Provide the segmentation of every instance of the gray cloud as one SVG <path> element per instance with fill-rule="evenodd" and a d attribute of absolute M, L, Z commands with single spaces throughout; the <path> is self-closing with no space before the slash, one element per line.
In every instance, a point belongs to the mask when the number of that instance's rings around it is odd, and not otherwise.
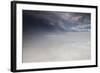
<path fill-rule="evenodd" d="M 36 22 L 44 22 L 44 24 L 48 25 L 46 27 L 49 26 L 53 27 L 55 29 L 53 30 L 59 31 L 57 30 L 62 31 L 90 31 L 91 26 L 89 25 L 91 24 L 90 21 L 91 15 L 88 13 L 76 13 L 72 12 L 74 13 L 70 12 L 60 12 L 46 11 L 25 11 L 25 14 L 29 16 L 35 20 L 36 20 Z M 44 25 L 43 24 L 43 23 L 40 24 L 43 25 L 45 27 Z M 34 24 L 35 22 L 31 23 Z"/>

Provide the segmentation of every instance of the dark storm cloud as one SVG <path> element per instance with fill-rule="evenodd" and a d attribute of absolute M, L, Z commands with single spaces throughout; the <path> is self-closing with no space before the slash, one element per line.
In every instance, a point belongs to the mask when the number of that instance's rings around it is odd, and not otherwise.
<path fill-rule="evenodd" d="M 90 31 L 90 21 L 91 15 L 88 13 L 76 13 L 66 12 L 62 12 L 46 11 L 35 11 L 23 10 L 23 29 L 25 29 L 24 32 L 32 30 L 34 32 L 38 32 L 45 31 L 50 32 L 54 31 L 52 32 L 56 31 L 54 32 L 59 31 L 59 32 L 62 31 L 60 32 L 65 31 L 78 31 L 76 32 L 81 31 Z"/>

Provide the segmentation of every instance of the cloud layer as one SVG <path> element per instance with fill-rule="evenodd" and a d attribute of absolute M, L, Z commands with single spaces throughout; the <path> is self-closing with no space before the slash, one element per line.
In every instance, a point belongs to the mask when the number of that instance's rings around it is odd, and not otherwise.
<path fill-rule="evenodd" d="M 68 32 L 73 32 L 71 31 L 76 32 L 84 32 L 88 31 L 86 32 L 90 31 L 91 25 L 90 27 L 91 21 L 90 23 L 91 19 L 91 15 L 88 13 L 76 13 L 72 12 L 74 13 L 70 12 L 62 12 L 46 11 L 31 11 L 23 10 L 23 18 L 24 28 L 25 30 L 29 30 L 33 29 L 31 30 L 42 31 L 59 31 L 63 32 L 61 31 Z"/>

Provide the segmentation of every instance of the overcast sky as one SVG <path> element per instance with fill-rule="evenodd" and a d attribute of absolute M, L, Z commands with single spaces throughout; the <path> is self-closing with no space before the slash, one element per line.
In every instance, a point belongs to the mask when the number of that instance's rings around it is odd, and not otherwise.
<path fill-rule="evenodd" d="M 53 31 L 57 31 L 64 32 L 62 31 L 67 32 L 73 32 L 71 31 L 76 32 L 89 32 L 91 27 L 90 25 L 91 23 L 90 24 L 91 18 L 91 14 L 87 13 L 81 13 L 63 12 L 47 11 L 35 11 L 23 10 L 23 24 L 24 22 L 23 27 L 24 32 L 35 31 L 37 32 L 42 31 L 48 31 L 46 32 L 51 31 L 55 32 Z"/>

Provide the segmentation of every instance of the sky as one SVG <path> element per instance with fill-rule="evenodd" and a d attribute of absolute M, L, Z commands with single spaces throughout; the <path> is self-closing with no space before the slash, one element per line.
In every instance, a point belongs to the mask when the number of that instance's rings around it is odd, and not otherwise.
<path fill-rule="evenodd" d="M 34 31 L 32 32 L 89 32 L 91 28 L 90 23 L 91 25 L 91 14 L 89 13 L 83 13 L 67 12 L 63 12 L 47 11 L 35 11 L 27 10 L 23 10 L 23 30 L 24 34 L 26 32 Z"/>

